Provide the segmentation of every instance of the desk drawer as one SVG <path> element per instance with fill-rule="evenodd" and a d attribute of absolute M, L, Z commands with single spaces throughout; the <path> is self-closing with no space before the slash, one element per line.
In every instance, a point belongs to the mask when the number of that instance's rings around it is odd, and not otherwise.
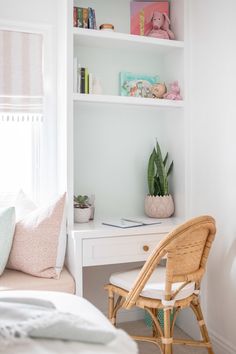
<path fill-rule="evenodd" d="M 166 234 L 160 234 L 138 235 L 129 236 L 109 237 L 93 239 L 83 239 L 83 266 L 103 265 L 108 264 L 126 263 L 131 262 L 142 261 L 146 260 L 148 256 L 159 242 L 164 238 Z"/>

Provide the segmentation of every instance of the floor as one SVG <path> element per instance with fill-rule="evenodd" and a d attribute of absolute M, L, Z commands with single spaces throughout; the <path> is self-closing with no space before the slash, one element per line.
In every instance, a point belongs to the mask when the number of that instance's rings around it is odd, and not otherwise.
<path fill-rule="evenodd" d="M 135 322 L 128 322 L 120 324 L 119 328 L 120 327 L 126 331 L 130 334 L 145 335 L 149 335 L 151 330 L 147 328 L 144 321 L 137 321 Z M 203 348 L 195 348 L 176 345 L 173 349 L 173 354 L 207 354 L 207 350 Z M 139 350 L 139 354 L 159 354 L 161 353 L 159 349 L 155 344 L 140 342 L 138 342 Z M 189 338 L 184 332 L 177 327 L 176 326 L 174 335 L 177 337 L 182 338 Z"/>

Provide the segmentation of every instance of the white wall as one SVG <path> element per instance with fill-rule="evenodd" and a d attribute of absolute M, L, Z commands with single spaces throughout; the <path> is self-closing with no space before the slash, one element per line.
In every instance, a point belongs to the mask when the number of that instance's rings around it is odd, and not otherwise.
<path fill-rule="evenodd" d="M 181 129 L 183 122 L 180 111 L 176 110 L 174 117 L 161 110 L 149 110 L 142 108 L 135 109 L 125 106 L 105 107 L 95 105 L 88 111 L 86 106 L 80 107 L 74 121 L 74 137 L 75 153 L 74 157 L 75 167 L 75 194 L 96 194 L 96 218 L 102 218 L 113 216 L 119 217 L 123 215 L 142 215 L 144 211 L 144 197 L 147 192 L 147 170 L 148 159 L 157 138 L 162 147 L 163 153 L 168 150 L 170 154 L 170 160 L 173 159 L 176 165 L 173 177 L 176 181 L 174 192 L 176 207 L 176 214 L 180 215 L 184 208 L 184 174 L 184 149 L 183 138 Z M 167 126 L 172 127 L 175 132 L 175 140 Z"/>
<path fill-rule="evenodd" d="M 55 0 L 19 0 L 21 1 L 13 0 L 0 0 L 0 11 L 1 9 L 0 15 L 1 19 L 4 19 L 10 21 L 14 21 L 34 23 L 36 24 L 41 23 L 48 24 L 53 25 L 51 24 L 56 24 L 57 19 L 55 10 L 57 1 Z"/>
<path fill-rule="evenodd" d="M 10 25 L 18 25 L 21 27 L 25 26 L 31 28 L 35 26 L 36 30 L 41 27 L 49 30 L 51 38 L 50 37 L 52 54 L 50 60 L 50 65 L 51 75 L 53 83 L 49 84 L 54 86 L 49 88 L 54 92 L 54 96 L 56 97 L 55 93 L 56 83 L 57 55 L 56 57 L 57 39 L 57 0 L 20 0 L 22 1 L 14 0 L 0 0 L 0 22 L 3 26 L 5 22 Z M 48 90 L 49 83 L 45 81 L 46 90 Z"/>
<path fill-rule="evenodd" d="M 236 353 L 235 319 L 236 315 L 236 219 L 235 214 L 236 192 L 235 186 L 236 176 L 236 107 L 235 90 L 236 68 L 236 24 L 235 20 L 236 6 L 235 0 L 222 1 L 206 0 L 191 1 L 190 27 L 191 47 L 191 85 L 190 89 L 191 99 L 191 149 L 190 153 L 191 165 L 191 188 L 190 195 L 191 215 L 208 214 L 215 216 L 217 224 L 217 234 L 208 265 L 206 287 L 207 321 L 212 338 L 215 342 L 217 354 Z"/>

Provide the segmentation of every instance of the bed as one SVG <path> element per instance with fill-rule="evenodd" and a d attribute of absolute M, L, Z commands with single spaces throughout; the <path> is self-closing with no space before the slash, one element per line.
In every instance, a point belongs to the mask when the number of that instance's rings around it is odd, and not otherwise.
<path fill-rule="evenodd" d="M 4 349 L 4 354 L 32 354 L 61 354 L 93 354 L 97 353 L 106 354 L 134 354 L 138 353 L 137 346 L 135 342 L 123 331 L 114 328 L 103 314 L 87 300 L 74 295 L 61 292 L 43 291 L 19 291 L 4 291 L 0 292 L 0 305 L 5 301 L 22 302 L 29 303 L 33 299 L 37 301 L 47 301 L 53 304 L 57 310 L 61 312 L 78 316 L 92 322 L 101 329 L 110 333 L 114 333 L 113 339 L 106 344 L 90 343 L 86 341 L 67 341 L 59 339 L 29 338 L 24 342 L 12 343 L 5 348 Z"/>

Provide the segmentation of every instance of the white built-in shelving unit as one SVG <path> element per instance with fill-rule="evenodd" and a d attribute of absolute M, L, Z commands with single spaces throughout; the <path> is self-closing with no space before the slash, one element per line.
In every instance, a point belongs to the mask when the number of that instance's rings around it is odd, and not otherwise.
<path fill-rule="evenodd" d="M 189 122 L 187 78 L 188 66 L 188 45 L 186 20 L 188 16 L 188 0 L 170 0 L 170 12 L 172 29 L 177 39 L 172 41 L 130 35 L 130 0 L 64 0 L 59 3 L 58 20 L 61 24 L 58 36 L 58 119 L 59 183 L 61 190 L 68 189 L 68 232 L 70 236 L 75 232 L 82 233 L 103 220 L 120 217 L 139 216 L 143 214 L 144 199 L 147 192 L 147 167 L 148 159 L 157 138 L 164 152 L 169 151 L 169 159 L 174 161 L 174 170 L 170 180 L 170 187 L 175 203 L 175 216 L 182 219 L 186 216 L 189 177 L 188 156 L 188 126 Z M 130 97 L 120 97 L 119 92 L 119 75 L 120 71 L 159 75 L 161 81 L 167 85 L 175 80 L 179 80 L 183 101 L 175 101 Z M 126 263 L 101 267 L 85 267 L 84 272 L 84 295 L 105 313 L 103 285 L 111 273 L 128 269 Z M 76 56 L 81 67 L 87 67 L 89 71 L 100 80 L 103 91 L 101 96 L 73 93 L 73 60 Z M 82 225 L 73 225 L 73 194 L 95 194 L 95 223 Z M 112 23 L 115 27 L 115 32 L 73 28 L 73 5 L 95 8 L 97 24 Z M 82 247 L 78 248 L 75 254 L 75 243 L 67 256 L 69 268 L 80 286 L 81 278 L 72 272 L 70 256 L 73 252 L 76 265 L 82 262 Z M 103 228 L 98 230 L 99 235 L 103 236 Z M 108 245 L 104 242 L 104 249 Z"/>
<path fill-rule="evenodd" d="M 170 158 L 174 160 L 175 169 L 170 183 L 176 206 L 176 216 L 184 216 L 186 205 L 185 201 L 186 193 L 186 115 L 185 111 L 186 101 L 186 43 L 185 36 L 186 30 L 185 17 L 187 0 L 170 0 L 170 12 L 172 28 L 176 36 L 176 40 L 166 40 L 134 35 L 129 34 L 130 18 L 130 0 L 73 0 L 69 0 L 67 6 L 68 13 L 71 11 L 67 26 L 67 83 L 68 125 L 67 129 L 68 147 L 68 178 L 69 218 L 71 226 L 73 222 L 73 194 L 87 194 L 94 193 L 96 197 L 96 216 L 100 218 L 122 215 L 140 215 L 143 211 L 143 200 L 147 191 L 146 170 L 149 155 L 157 138 L 161 145 L 163 150 L 169 152 Z M 183 101 L 162 100 L 132 97 L 124 97 L 119 95 L 119 73 L 122 71 L 151 74 L 158 74 L 162 82 L 168 84 L 175 80 L 179 80 Z M 102 95 L 73 93 L 73 57 L 78 57 L 79 65 L 86 67 L 100 80 L 103 91 Z M 96 17 L 98 26 L 102 23 L 113 23 L 115 27 L 115 32 L 73 28 L 73 5 L 84 7 L 93 7 L 96 12 Z"/>

